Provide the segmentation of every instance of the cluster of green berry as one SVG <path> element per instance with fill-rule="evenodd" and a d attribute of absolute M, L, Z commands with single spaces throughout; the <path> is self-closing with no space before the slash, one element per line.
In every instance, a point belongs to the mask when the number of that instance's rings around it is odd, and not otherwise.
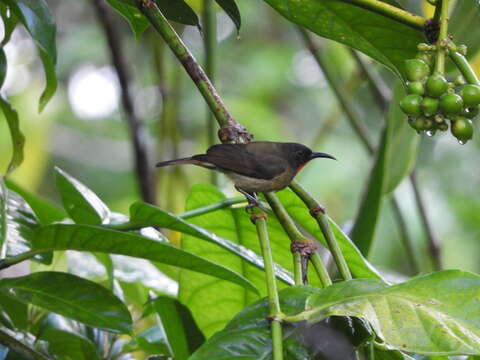
<path fill-rule="evenodd" d="M 432 71 L 434 56 L 435 46 L 424 44 L 419 44 L 419 53 L 415 59 L 406 60 L 407 91 L 408 95 L 401 100 L 400 107 L 409 117 L 409 123 L 418 133 L 425 132 L 430 136 L 434 135 L 437 130 L 444 131 L 448 130 L 448 120 L 453 135 L 462 145 L 473 137 L 472 119 L 479 113 L 480 99 L 480 86 L 468 84 L 461 77 L 450 83 L 443 75 Z"/>

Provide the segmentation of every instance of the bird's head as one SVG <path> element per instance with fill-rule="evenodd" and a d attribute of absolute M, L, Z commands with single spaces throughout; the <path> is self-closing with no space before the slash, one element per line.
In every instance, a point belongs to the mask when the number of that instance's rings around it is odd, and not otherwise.
<path fill-rule="evenodd" d="M 327 158 L 336 160 L 336 158 L 331 155 L 325 153 L 319 152 L 313 152 L 311 149 L 304 145 L 296 143 L 283 143 L 284 150 L 288 155 L 289 160 L 298 173 L 309 161 L 318 158 Z"/>

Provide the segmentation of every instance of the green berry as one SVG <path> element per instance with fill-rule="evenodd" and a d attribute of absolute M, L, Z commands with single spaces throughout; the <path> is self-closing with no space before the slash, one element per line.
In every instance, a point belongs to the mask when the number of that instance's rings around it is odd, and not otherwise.
<path fill-rule="evenodd" d="M 422 99 L 423 99 L 420 95 L 412 94 L 403 98 L 400 102 L 400 106 L 404 113 L 408 115 L 415 115 L 417 116 L 421 114 L 421 107 Z"/>
<path fill-rule="evenodd" d="M 444 122 L 445 123 L 442 123 L 438 125 L 437 124 L 437 128 L 441 131 L 447 131 L 448 129 L 448 124 Z"/>
<path fill-rule="evenodd" d="M 410 59 L 405 61 L 406 75 L 408 80 L 411 81 L 415 81 L 422 80 L 426 77 L 427 77 L 430 72 L 430 69 L 428 65 L 423 60 L 419 59 Z"/>
<path fill-rule="evenodd" d="M 465 108 L 462 113 L 462 115 L 470 119 L 472 119 L 476 117 L 479 114 L 480 106 L 476 106 L 476 107 Z"/>
<path fill-rule="evenodd" d="M 451 129 L 452 134 L 456 137 L 461 144 L 464 144 L 473 137 L 473 127 L 472 122 L 471 120 L 461 116 L 459 116 L 454 120 L 452 124 Z"/>
<path fill-rule="evenodd" d="M 422 116 L 420 116 L 415 118 L 414 118 L 409 121 L 410 126 L 418 132 L 425 130 L 425 122 L 426 118 Z"/>
<path fill-rule="evenodd" d="M 462 110 L 463 106 L 463 101 L 462 97 L 456 94 L 445 94 L 447 95 L 443 95 L 440 99 L 440 109 L 447 115 L 455 115 L 459 114 Z"/>
<path fill-rule="evenodd" d="M 460 91 L 460 94 L 463 99 L 465 106 L 469 107 L 473 107 L 480 104 L 480 86 L 475 85 L 471 84 L 466 84 L 468 85 L 464 85 Z"/>
<path fill-rule="evenodd" d="M 413 94 L 422 95 L 425 93 L 425 89 L 423 84 L 419 81 L 415 81 L 413 82 L 408 82 L 407 85 L 407 89 L 409 94 Z"/>
<path fill-rule="evenodd" d="M 416 58 L 423 61 L 430 67 L 432 67 L 434 64 L 434 53 L 432 52 L 419 52 L 421 53 L 417 54 Z"/>
<path fill-rule="evenodd" d="M 431 116 L 435 115 L 438 109 L 439 103 L 440 102 L 436 99 L 426 97 L 422 99 L 421 107 L 422 111 L 425 116 Z"/>
<path fill-rule="evenodd" d="M 425 86 L 427 95 L 431 96 L 432 97 L 437 98 L 444 94 L 447 90 L 449 86 L 447 81 L 444 76 L 443 76 L 439 74 L 435 74 L 428 77 L 428 78 Z"/>

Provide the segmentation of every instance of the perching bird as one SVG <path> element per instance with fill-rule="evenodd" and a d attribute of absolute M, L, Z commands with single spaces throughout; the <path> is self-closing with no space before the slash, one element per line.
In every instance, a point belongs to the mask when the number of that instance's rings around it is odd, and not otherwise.
<path fill-rule="evenodd" d="M 251 201 L 258 203 L 254 194 L 258 192 L 267 192 L 280 190 L 288 186 L 298 172 L 311 160 L 317 158 L 325 158 L 336 159 L 331 155 L 319 152 L 314 152 L 306 146 L 296 143 L 266 142 L 252 142 L 243 144 L 219 144 L 211 146 L 205 154 L 194 155 L 190 157 L 166 161 L 157 163 L 157 167 L 182 164 L 192 164 L 225 173 L 234 183 L 235 187 Z"/>

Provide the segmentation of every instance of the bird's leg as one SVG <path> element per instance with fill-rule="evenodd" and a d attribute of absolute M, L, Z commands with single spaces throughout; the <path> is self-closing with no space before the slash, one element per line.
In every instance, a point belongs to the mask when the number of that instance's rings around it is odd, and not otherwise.
<path fill-rule="evenodd" d="M 255 193 L 250 193 L 246 191 L 239 188 L 240 187 L 235 187 L 237 191 L 238 191 L 246 197 L 250 207 L 253 206 L 257 206 L 263 210 L 263 211 L 267 212 L 268 210 L 260 201 L 256 195 Z"/>

